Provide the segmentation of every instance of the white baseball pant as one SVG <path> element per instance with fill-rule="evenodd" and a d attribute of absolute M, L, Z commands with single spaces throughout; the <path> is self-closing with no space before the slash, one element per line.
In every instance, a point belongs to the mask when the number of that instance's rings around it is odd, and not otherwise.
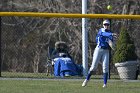
<path fill-rule="evenodd" d="M 94 51 L 93 56 L 92 64 L 90 68 L 90 71 L 95 71 L 97 68 L 100 61 L 102 64 L 103 73 L 108 73 L 109 71 L 109 49 L 103 49 L 99 47 L 97 46 L 99 45 L 97 45 Z"/>

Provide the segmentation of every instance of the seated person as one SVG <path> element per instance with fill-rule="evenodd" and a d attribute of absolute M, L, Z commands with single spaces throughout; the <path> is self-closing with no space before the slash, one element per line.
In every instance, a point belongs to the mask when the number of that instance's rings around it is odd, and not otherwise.
<path fill-rule="evenodd" d="M 54 67 L 54 75 L 57 76 L 62 76 L 60 77 L 69 76 L 73 76 L 78 75 L 78 70 L 77 66 L 72 59 L 67 56 L 67 54 L 63 53 L 59 53 L 59 57 L 55 58 L 54 59 L 54 64 L 55 62 Z"/>
<path fill-rule="evenodd" d="M 51 55 L 51 59 L 53 59 L 59 57 L 61 53 L 65 53 L 66 55 L 67 56 L 71 58 L 70 54 L 68 52 L 68 47 L 65 42 L 59 41 L 55 43 L 55 49 L 52 53 Z"/>
<path fill-rule="evenodd" d="M 68 52 L 68 47 L 66 43 L 61 41 L 57 42 L 55 44 L 55 49 L 51 54 L 52 65 L 54 66 L 54 75 L 57 76 L 62 76 L 60 77 L 67 76 L 71 76 L 78 75 L 79 73 L 79 69 L 75 63 L 74 62 L 74 61 Z"/>

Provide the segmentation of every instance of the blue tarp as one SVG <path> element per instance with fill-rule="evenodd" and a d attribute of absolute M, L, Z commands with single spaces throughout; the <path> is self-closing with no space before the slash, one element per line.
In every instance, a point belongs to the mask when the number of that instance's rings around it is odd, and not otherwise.
<path fill-rule="evenodd" d="M 57 76 L 61 76 L 62 77 L 67 76 L 71 76 L 80 75 L 81 73 L 81 68 L 79 68 L 77 64 L 76 64 L 68 57 L 58 57 L 60 58 L 55 58 L 54 61 L 55 62 L 54 67 L 54 75 Z"/>

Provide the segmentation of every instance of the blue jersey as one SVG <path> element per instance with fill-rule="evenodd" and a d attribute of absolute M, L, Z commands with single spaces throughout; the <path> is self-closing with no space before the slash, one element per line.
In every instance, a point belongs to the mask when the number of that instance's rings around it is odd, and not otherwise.
<path fill-rule="evenodd" d="M 110 30 L 105 31 L 105 30 L 106 29 L 103 28 L 99 29 L 99 31 L 96 37 L 96 42 L 99 48 L 100 47 L 106 49 L 110 48 L 109 47 L 108 41 L 110 40 L 113 41 L 113 36 Z"/>

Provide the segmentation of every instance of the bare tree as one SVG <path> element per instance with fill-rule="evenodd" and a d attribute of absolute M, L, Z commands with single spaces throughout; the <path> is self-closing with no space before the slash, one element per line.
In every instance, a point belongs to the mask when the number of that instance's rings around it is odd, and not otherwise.
<path fill-rule="evenodd" d="M 49 18 L 21 17 L 3 17 L 2 20 L 2 53 L 3 69 L 8 70 L 26 72 L 24 71 L 31 72 L 40 72 L 40 67 L 43 67 L 48 58 L 48 48 L 50 47 L 54 48 L 54 46 L 55 42 L 60 41 L 66 41 L 69 47 L 69 51 L 76 63 L 82 64 L 82 46 L 81 48 L 82 42 L 81 19 L 77 18 Z M 22 12 L 20 11 L 31 12 L 35 12 L 66 13 L 81 13 L 81 4 L 82 3 L 77 0 L 1 0 L 1 2 L 0 6 L 2 11 L 17 11 Z M 88 7 L 88 13 L 105 13 L 107 12 L 106 7 L 109 3 L 113 5 L 113 8 L 112 13 L 119 14 L 140 14 L 140 1 L 138 0 L 123 0 L 125 1 L 117 0 L 116 1 L 110 0 L 89 0 Z M 89 45 L 89 61 L 90 59 L 89 65 L 91 62 L 92 58 L 92 54 L 94 50 L 95 45 L 95 37 L 98 30 L 102 25 L 102 20 L 104 19 L 88 19 Z M 139 42 L 138 30 L 140 26 L 139 25 L 139 21 L 131 20 L 112 20 L 112 27 L 113 31 L 118 31 L 118 34 L 123 21 L 124 22 L 127 23 L 126 25 L 131 32 L 132 29 L 134 33 L 130 32 L 131 36 L 135 38 L 136 40 L 135 44 L 137 47 L 137 51 L 139 48 Z M 137 52 L 140 58 L 140 56 L 138 51 Z M 41 54 L 43 53 L 44 55 Z"/>

